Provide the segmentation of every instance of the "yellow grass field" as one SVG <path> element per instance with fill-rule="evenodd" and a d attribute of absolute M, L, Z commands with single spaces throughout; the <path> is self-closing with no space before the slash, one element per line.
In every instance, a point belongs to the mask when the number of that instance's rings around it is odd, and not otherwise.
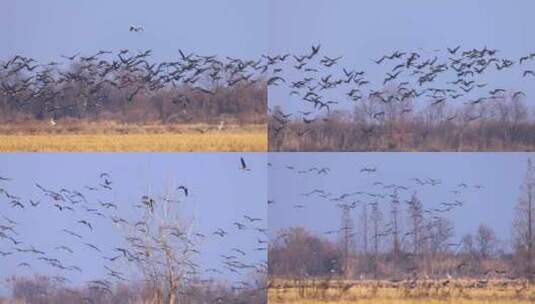
<path fill-rule="evenodd" d="M 22 151 L 33 152 L 189 152 L 193 151 L 208 152 L 250 151 L 259 152 L 267 150 L 267 134 L 265 125 L 245 126 L 229 126 L 222 130 L 218 130 L 215 126 L 206 125 L 168 126 L 118 126 L 112 125 L 95 127 L 87 126 L 71 126 L 54 129 L 49 128 L 42 130 L 35 127 L 29 128 L 0 128 L 0 152 L 18 152 Z"/>
<path fill-rule="evenodd" d="M 327 288 L 325 284 L 308 283 L 304 286 L 298 287 L 294 284 L 288 282 L 284 283 L 272 284 L 268 291 L 268 303 L 285 304 L 347 304 L 351 303 L 372 304 L 385 304 L 389 303 L 404 304 L 441 304 L 445 303 L 458 304 L 488 304 L 493 303 L 513 304 L 535 303 L 535 286 L 524 282 L 502 281 L 490 282 L 483 286 L 474 281 L 455 280 L 444 286 L 445 281 L 421 282 L 416 286 L 409 286 L 403 283 L 396 285 L 380 282 L 351 283 L 345 282 L 330 283 Z"/>

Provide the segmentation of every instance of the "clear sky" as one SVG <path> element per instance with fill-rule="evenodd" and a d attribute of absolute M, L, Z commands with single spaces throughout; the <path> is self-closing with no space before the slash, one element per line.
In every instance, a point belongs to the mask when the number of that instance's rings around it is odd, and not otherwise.
<path fill-rule="evenodd" d="M 311 45 L 322 44 L 322 54 L 332 57 L 343 56 L 338 67 L 333 69 L 336 75 L 342 75 L 341 66 L 365 71 L 372 82 L 371 88 L 380 90 L 387 67 L 378 67 L 371 59 L 378 59 L 384 54 L 392 54 L 395 50 L 406 51 L 417 51 L 433 58 L 435 49 L 446 50 L 461 45 L 463 49 L 481 48 L 485 46 L 501 50 L 497 55 L 516 60 L 520 57 L 535 51 L 535 40 L 531 31 L 535 28 L 535 19 L 531 16 L 535 8 L 535 2 L 526 0 L 512 2 L 496 0 L 444 0 L 434 1 L 418 0 L 396 1 L 383 0 L 365 1 L 339 0 L 271 0 L 269 15 L 269 49 L 272 54 L 289 53 L 308 54 Z M 484 91 L 490 90 L 492 86 L 505 86 L 511 89 L 524 89 L 533 95 L 533 79 L 524 79 L 520 78 L 521 70 L 513 69 L 517 72 L 484 75 L 481 80 L 491 82 Z M 285 104 L 286 109 L 293 111 L 302 107 L 297 97 L 288 98 L 289 91 L 273 87 L 269 91 L 269 105 Z M 304 78 L 303 73 L 288 73 L 291 79 Z M 323 76 L 329 73 L 323 69 Z M 533 69 L 535 61 L 529 67 Z"/>
<path fill-rule="evenodd" d="M 520 188 L 525 171 L 528 157 L 535 159 L 535 154 L 523 153 L 274 153 L 269 155 L 268 161 L 272 164 L 268 172 L 268 199 L 276 201 L 268 207 L 270 234 L 282 228 L 294 226 L 303 226 L 314 232 L 322 234 L 326 231 L 340 229 L 340 209 L 335 207 L 336 202 L 316 196 L 305 197 L 301 194 L 317 189 L 322 189 L 333 194 L 330 198 L 346 193 L 361 191 L 377 193 L 391 193 L 391 190 L 382 190 L 380 186 L 373 186 L 374 181 L 407 186 L 410 190 L 400 190 L 400 200 L 408 200 L 415 190 L 426 208 L 439 207 L 440 202 L 452 202 L 457 199 L 464 202 L 464 206 L 453 210 L 445 216 L 455 224 L 454 240 L 458 240 L 465 234 L 474 232 L 481 223 L 491 226 L 502 240 L 510 239 L 514 206 L 520 194 Z M 312 168 L 330 167 L 331 171 L 328 175 L 306 174 L 297 174 L 296 171 Z M 442 184 L 434 186 L 429 185 L 419 186 L 412 178 L 424 179 L 429 178 L 441 180 Z M 364 203 L 374 202 L 376 200 L 361 194 L 345 199 L 350 202 L 359 200 Z M 377 167 L 376 173 L 364 173 L 359 171 L 364 167 Z M 360 213 L 360 205 L 352 213 L 355 224 Z M 390 201 L 386 199 L 378 199 L 380 206 L 387 207 Z M 457 186 L 464 182 L 470 186 L 465 189 Z M 302 204 L 306 208 L 296 209 L 295 204 Z M 386 222 L 389 215 L 388 211 L 383 211 Z M 460 190 L 460 194 L 453 194 L 451 190 Z M 477 189 L 473 185 L 482 185 L 483 189 Z M 290 170 L 285 166 L 293 166 L 296 170 Z"/>
<path fill-rule="evenodd" d="M 1 3 L 0 10 L 0 37 L 2 41 L 0 51 L 0 58 L 11 56 L 17 53 L 43 60 L 59 60 L 60 54 L 70 55 L 79 52 L 87 54 L 101 50 L 117 50 L 127 48 L 135 50 L 153 49 L 155 56 L 167 60 L 176 58 L 179 48 L 204 55 L 232 56 L 250 58 L 257 58 L 267 50 L 267 0 L 220 0 L 216 1 L 204 0 L 189 1 L 175 0 L 144 1 L 140 0 L 119 0 L 109 1 L 103 0 L 81 1 L 59 0 L 42 1 L 36 0 L 8 0 Z M 130 25 L 144 26 L 144 31 L 139 33 L 128 32 Z"/>
<path fill-rule="evenodd" d="M 254 231 L 253 227 L 266 228 L 266 191 L 266 155 L 258 153 L 197 153 L 143 154 L 139 153 L 103 154 L 71 154 L 23 153 L 11 154 L 1 153 L 0 158 L 0 176 L 13 178 L 12 182 L 2 182 L 0 186 L 14 195 L 20 196 L 27 208 L 11 208 L 4 195 L 0 195 L 0 212 L 19 223 L 16 227 L 17 239 L 24 242 L 21 246 L 25 248 L 30 245 L 64 261 L 64 265 L 77 265 L 83 269 L 82 273 L 57 271 L 53 268 L 37 261 L 28 255 L 18 254 L 0 258 L 1 280 L 10 275 L 27 275 L 34 272 L 52 275 L 64 275 L 75 284 L 104 276 L 103 259 L 79 240 L 61 232 L 64 227 L 84 235 L 84 240 L 100 247 L 104 255 L 110 257 L 117 254 L 112 249 L 121 245 L 118 228 L 112 225 L 110 221 L 86 214 L 77 209 L 75 213 L 67 211 L 60 212 L 53 207 L 50 199 L 45 199 L 34 183 L 56 191 L 65 188 L 72 190 L 78 189 L 88 197 L 89 205 L 101 209 L 97 200 L 118 204 L 118 214 L 125 218 L 133 218 L 132 214 L 139 211 L 133 205 L 140 204 L 142 195 L 149 194 L 154 197 L 165 194 L 170 188 L 172 193 L 177 185 L 187 185 L 191 194 L 185 199 L 176 194 L 182 201 L 177 212 L 185 221 L 192 221 L 193 231 L 207 235 L 200 243 L 200 258 L 195 261 L 201 265 L 201 271 L 211 268 L 223 269 L 220 254 L 231 255 L 230 249 L 234 247 L 242 249 L 247 255 L 239 260 L 244 263 L 258 263 L 267 260 L 266 251 L 254 251 L 259 247 L 258 240 L 268 238 L 261 233 Z M 86 186 L 97 186 L 100 181 L 99 176 L 103 171 L 112 175 L 113 191 L 93 192 L 83 188 Z M 225 272 L 217 277 L 233 281 L 246 278 L 247 271 L 240 276 Z M 87 219 L 93 223 L 94 231 L 90 232 L 81 225 L 76 223 L 80 219 Z M 0 251 L 12 251 L 13 245 L 9 240 L 0 240 Z M 73 255 L 53 248 L 62 245 L 67 245 L 74 250 Z M 219 227 L 230 233 L 224 239 L 213 234 Z M 240 159 L 243 155 L 251 171 L 240 170 Z M 263 219 L 253 225 L 244 220 L 244 215 Z M 239 232 L 233 225 L 234 221 L 247 224 L 248 228 Z M 37 207 L 30 207 L 28 199 L 43 200 Z M 133 270 L 119 263 L 118 269 L 128 274 Z M 22 262 L 29 262 L 33 268 L 27 269 L 16 266 Z M 6 292 L 5 286 L 0 283 L 0 295 Z M 0 223 L 6 224 L 5 220 L 0 219 Z"/>

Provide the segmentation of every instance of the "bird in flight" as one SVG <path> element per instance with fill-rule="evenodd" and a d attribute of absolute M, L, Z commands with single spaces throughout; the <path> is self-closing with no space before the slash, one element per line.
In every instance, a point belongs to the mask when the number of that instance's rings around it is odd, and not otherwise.
<path fill-rule="evenodd" d="M 460 45 L 452 49 L 448 48 L 447 49 L 450 54 L 455 55 L 455 53 L 459 50 L 460 46 Z"/>
<path fill-rule="evenodd" d="M 143 26 L 141 26 L 131 25 L 129 29 L 130 32 L 139 32 L 144 31 L 144 30 Z"/>
<path fill-rule="evenodd" d="M 360 170 L 362 172 L 372 173 L 376 172 L 377 168 L 375 167 L 365 167 Z"/>
<path fill-rule="evenodd" d="M 185 196 L 187 197 L 189 192 L 188 188 L 182 185 L 178 187 L 177 189 L 178 190 L 176 191 L 181 190 L 183 191 Z"/>
<path fill-rule="evenodd" d="M 142 198 L 142 201 L 145 206 L 152 212 L 150 213 L 154 212 L 154 208 L 155 200 L 146 195 L 145 194 Z"/>
<path fill-rule="evenodd" d="M 243 157 L 241 157 L 240 160 L 241 164 L 241 168 L 239 169 L 246 171 L 250 171 L 251 169 L 247 167 L 247 165 Z"/>
<path fill-rule="evenodd" d="M 93 229 L 92 224 L 85 220 L 79 220 L 78 223 L 85 225 L 92 231 Z"/>

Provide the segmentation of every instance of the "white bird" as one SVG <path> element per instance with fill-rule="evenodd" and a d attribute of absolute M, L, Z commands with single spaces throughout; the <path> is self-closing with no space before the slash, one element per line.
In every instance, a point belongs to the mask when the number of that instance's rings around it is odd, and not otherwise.
<path fill-rule="evenodd" d="M 221 131 L 224 127 L 224 121 L 222 120 L 218 126 L 218 130 Z"/>
<path fill-rule="evenodd" d="M 131 25 L 129 29 L 130 32 L 139 32 L 144 30 L 143 26 L 141 26 Z"/>
<path fill-rule="evenodd" d="M 55 126 L 57 124 L 55 120 L 52 118 L 51 118 L 49 122 L 49 123 L 51 126 Z"/>

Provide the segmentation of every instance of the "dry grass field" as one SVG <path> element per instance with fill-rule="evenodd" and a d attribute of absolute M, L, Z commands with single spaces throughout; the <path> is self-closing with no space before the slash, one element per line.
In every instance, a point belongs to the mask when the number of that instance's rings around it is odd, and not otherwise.
<path fill-rule="evenodd" d="M 356 303 L 369 304 L 375 303 L 379 304 L 394 303 L 402 304 L 445 303 L 472 304 L 495 303 L 514 304 L 519 303 L 535 303 L 535 286 L 523 281 L 500 280 L 484 282 L 475 280 L 441 280 L 439 281 L 424 281 L 412 282 L 406 281 L 395 283 L 376 281 L 354 282 L 342 281 L 326 283 L 325 281 L 312 281 L 297 284 L 289 281 L 272 283 L 268 293 L 269 303 L 288 304 L 319 304 L 323 303 L 342 304 Z"/>
<path fill-rule="evenodd" d="M 159 152 L 222 151 L 266 151 L 267 147 L 266 125 L 232 126 L 226 126 L 220 131 L 217 126 L 201 124 L 189 125 L 129 125 L 110 123 L 90 124 L 86 123 L 51 127 L 45 124 L 0 126 L 0 152 L 17 152 L 22 151 L 37 152 Z"/>

